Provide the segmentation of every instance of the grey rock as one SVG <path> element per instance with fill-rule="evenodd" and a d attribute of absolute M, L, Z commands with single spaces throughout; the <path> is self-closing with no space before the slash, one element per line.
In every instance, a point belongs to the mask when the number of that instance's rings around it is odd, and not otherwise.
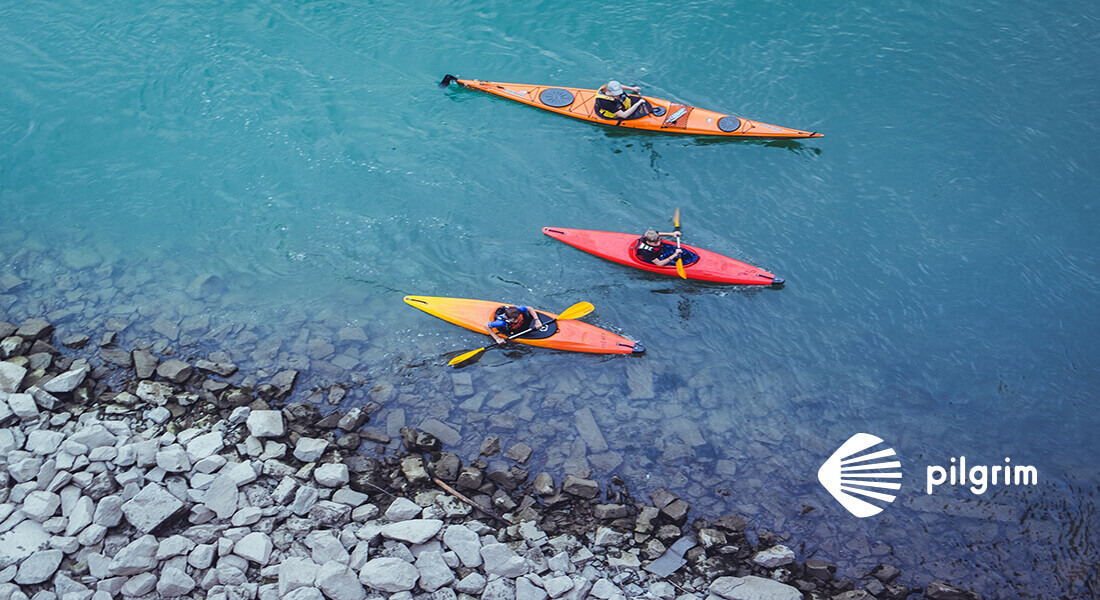
<path fill-rule="evenodd" d="M 390 504 L 384 514 L 384 519 L 391 521 L 403 521 L 415 518 L 422 512 L 422 508 L 412 501 L 405 498 L 398 498 Z"/>
<path fill-rule="evenodd" d="M 356 573 L 345 564 L 333 561 L 329 561 L 321 566 L 316 575 L 316 586 L 329 598 L 333 600 L 361 600 L 366 597 L 366 593 Z"/>
<path fill-rule="evenodd" d="M 567 475 L 562 482 L 562 491 L 583 498 L 595 498 L 599 493 L 599 486 L 595 481 L 581 478 L 571 475 Z"/>
<path fill-rule="evenodd" d="M 130 543 L 115 554 L 108 567 L 111 575 L 120 576 L 134 575 L 152 570 L 157 564 L 156 553 L 159 545 L 154 535 L 144 535 Z"/>
<path fill-rule="evenodd" d="M 481 554 L 481 542 L 478 534 L 461 524 L 455 524 L 447 527 L 443 535 L 443 542 L 448 548 L 456 553 L 464 567 L 475 568 L 481 566 L 483 562 Z"/>
<path fill-rule="evenodd" d="M 607 600 L 621 594 L 621 592 L 615 584 L 605 578 L 601 578 L 594 583 L 591 589 L 591 595 L 602 600 Z"/>
<path fill-rule="evenodd" d="M 484 591 L 487 581 L 485 577 L 478 572 L 474 571 L 455 584 L 454 589 L 460 593 L 474 595 L 479 595 Z"/>
<path fill-rule="evenodd" d="M 601 453 L 608 451 L 608 446 L 602 432 L 597 424 L 591 411 L 587 406 L 575 412 L 575 425 L 581 437 L 591 453 Z"/>
<path fill-rule="evenodd" d="M 753 555 L 752 560 L 757 565 L 767 568 L 775 568 L 793 563 L 795 560 L 795 553 L 789 548 L 782 545 L 777 545 L 758 552 Z"/>
<path fill-rule="evenodd" d="M 162 406 L 167 403 L 172 394 L 172 390 L 171 386 L 163 382 L 158 382 L 143 380 L 138 383 L 135 393 L 138 398 L 147 402 L 158 406 Z"/>
<path fill-rule="evenodd" d="M 511 447 L 504 453 L 504 457 L 519 463 L 522 464 L 526 463 L 532 453 L 531 447 L 525 443 L 519 442 Z"/>
<path fill-rule="evenodd" d="M 974 600 L 980 597 L 972 593 L 953 586 L 941 580 L 934 580 L 925 587 L 925 596 L 931 600 Z"/>
<path fill-rule="evenodd" d="M 151 482 L 130 500 L 122 505 L 121 509 L 127 520 L 138 530 L 146 533 L 150 532 L 182 509 L 185 505 L 181 501 L 155 482 Z"/>
<path fill-rule="evenodd" d="M 359 574 L 360 582 L 369 587 L 383 592 L 399 592 L 413 589 L 419 578 L 419 571 L 411 564 L 400 559 L 391 557 L 383 557 L 368 561 L 361 570 Z"/>
<path fill-rule="evenodd" d="M 41 385 L 41 388 L 47 392 L 54 393 L 69 393 L 78 387 L 84 380 L 89 371 L 89 367 L 86 366 L 81 368 L 67 371 Z"/>
<path fill-rule="evenodd" d="M 316 481 L 324 487 L 333 488 L 347 484 L 350 479 L 349 470 L 346 464 L 340 463 L 327 463 L 316 468 L 313 474 Z"/>
<path fill-rule="evenodd" d="M 552 598 L 558 598 L 574 588 L 574 583 L 572 579 L 566 575 L 561 575 L 563 576 L 544 578 L 543 582 L 546 593 Z"/>
<path fill-rule="evenodd" d="M 305 437 L 301 437 L 297 443 L 293 454 L 297 459 L 307 463 L 315 462 L 321 458 L 328 446 L 327 440 Z"/>
<path fill-rule="evenodd" d="M 11 411 L 23 421 L 31 421 L 37 419 L 40 414 L 36 403 L 30 394 L 22 393 L 10 393 L 7 398 L 7 404 Z M 9 363 L 0 362 L 0 365 L 9 364 Z M 0 373 L 0 380 L 4 375 Z M 4 383 L 0 381 L 0 387 Z M 1 371 L 3 366 L 0 366 Z"/>
<path fill-rule="evenodd" d="M 181 535 L 174 535 L 160 541 L 156 554 L 156 559 L 159 561 L 189 553 L 196 547 L 196 543 L 190 539 Z"/>
<path fill-rule="evenodd" d="M 114 495 L 109 495 L 100 499 L 93 516 L 93 523 L 108 527 L 113 527 L 119 524 L 123 517 L 122 507 L 123 503 L 122 499 L 118 496 Z"/>
<path fill-rule="evenodd" d="M 183 447 L 178 444 L 173 444 L 166 447 L 162 450 L 156 453 L 156 463 L 158 467 L 168 473 L 179 473 L 191 470 L 191 464 L 186 451 Z"/>
<path fill-rule="evenodd" d="M 436 419 L 429 418 L 423 421 L 420 425 L 419 429 L 434 436 L 448 446 L 455 446 L 461 443 L 461 435 L 456 429 Z"/>
<path fill-rule="evenodd" d="M 167 380 L 177 384 L 182 384 L 192 375 L 192 367 L 188 363 L 175 359 L 170 359 L 159 364 L 156 369 L 156 374 Z"/>
<path fill-rule="evenodd" d="M 288 594 L 281 599 L 283 600 L 324 600 L 324 594 L 317 588 L 310 587 L 306 588 L 300 588 Z"/>
<path fill-rule="evenodd" d="M 522 577 L 516 579 L 516 600 L 545 600 L 549 597 L 547 592 L 533 583 L 527 578 Z"/>
<path fill-rule="evenodd" d="M 236 512 L 238 504 L 238 488 L 233 478 L 228 474 L 223 473 L 217 476 L 206 490 L 202 502 L 221 519 L 228 519 Z"/>
<path fill-rule="evenodd" d="M 169 566 L 161 569 L 159 581 L 157 581 L 156 590 L 161 597 L 173 597 L 186 595 L 194 589 L 196 585 L 195 580 L 179 568 Z"/>
<path fill-rule="evenodd" d="M 31 492 L 23 499 L 21 509 L 26 516 L 40 523 L 45 521 L 54 515 L 61 506 L 61 499 L 59 495 L 54 493 L 42 490 L 36 490 Z"/>
<path fill-rule="evenodd" d="M 347 565 L 350 559 L 349 554 L 340 541 L 329 531 L 314 531 L 307 536 L 305 543 L 311 550 L 311 559 L 318 564 L 324 564 L 330 562 L 336 562 Z"/>
<path fill-rule="evenodd" d="M 294 370 L 285 370 L 278 373 L 271 379 L 270 383 L 275 389 L 279 397 L 288 395 L 293 388 L 297 378 L 298 372 Z"/>
<path fill-rule="evenodd" d="M 221 431 L 212 431 L 207 433 L 197 436 L 186 443 L 186 451 L 189 458 L 193 461 L 198 461 L 212 457 L 224 447 L 224 438 Z"/>
<path fill-rule="evenodd" d="M 436 551 L 422 552 L 416 559 L 416 570 L 420 572 L 420 588 L 426 592 L 433 592 L 455 580 L 455 575 L 443 560 L 443 555 Z"/>
<path fill-rule="evenodd" d="M 216 546 L 213 544 L 199 544 L 192 550 L 188 556 L 187 563 L 194 568 L 201 570 L 208 569 L 213 563 L 216 553 Z"/>
<path fill-rule="evenodd" d="M 53 333 L 54 327 L 47 321 L 40 318 L 29 318 L 20 325 L 14 335 L 30 340 L 47 339 Z"/>
<path fill-rule="evenodd" d="M 279 437 L 283 435 L 285 431 L 283 417 L 281 411 L 273 410 L 253 410 L 249 415 L 246 422 L 248 428 L 251 435 L 258 438 L 271 437 Z"/>
<path fill-rule="evenodd" d="M 72 504 L 68 512 L 68 522 L 65 531 L 65 536 L 74 536 L 81 532 L 88 526 L 92 524 L 94 513 L 95 505 L 91 498 L 87 496 L 82 496 Z"/>
<path fill-rule="evenodd" d="M 738 577 L 727 577 L 717 578 L 708 588 L 709 592 L 727 600 L 801 600 L 803 595 L 797 588 L 769 579 L 754 576 Z"/>
<path fill-rule="evenodd" d="M 195 362 L 195 367 L 203 371 L 214 373 L 222 377 L 229 377 L 236 373 L 238 369 L 237 365 L 230 363 L 213 362 L 208 360 L 201 359 Z"/>
<path fill-rule="evenodd" d="M 33 430 L 27 436 L 25 444 L 25 449 L 37 455 L 43 456 L 54 454 L 58 449 L 65 438 L 65 434 L 59 431 L 41 430 Z"/>
<path fill-rule="evenodd" d="M 481 600 L 516 600 L 515 584 L 512 580 L 504 578 L 492 579 L 487 583 L 484 591 L 481 596 Z"/>
<path fill-rule="evenodd" d="M 157 579 L 152 573 L 142 573 L 130 578 L 121 588 L 120 591 L 125 597 L 141 597 L 153 591 L 156 587 Z"/>
<path fill-rule="evenodd" d="M 147 350 L 138 349 L 140 350 L 134 350 L 131 354 L 136 377 L 140 380 L 152 378 L 157 369 L 159 362 L 157 357 Z"/>
<path fill-rule="evenodd" d="M 66 347 L 72 349 L 80 349 L 86 346 L 90 339 L 86 334 L 75 334 L 67 337 L 62 340 L 62 344 Z"/>
<path fill-rule="evenodd" d="M 270 537 L 264 533 L 255 531 L 246 535 L 237 542 L 233 547 L 232 553 L 260 565 L 266 565 L 270 559 L 273 548 L 273 543 Z"/>
<path fill-rule="evenodd" d="M 26 369 L 14 363 L 5 361 L 0 361 L 0 392 L 14 393 L 19 391 L 19 385 L 23 382 L 23 378 L 26 377 Z M 9 398 L 9 405 L 11 401 Z"/>
<path fill-rule="evenodd" d="M 318 502 L 311 507 L 309 511 L 309 516 L 320 524 L 332 527 L 342 526 L 350 521 L 351 509 L 346 505 L 339 503 L 325 500 Z"/>
<path fill-rule="evenodd" d="M 526 562 L 507 545 L 500 543 L 484 545 L 481 550 L 484 571 L 489 574 L 509 578 L 519 577 L 527 573 L 528 569 Z"/>
<path fill-rule="evenodd" d="M 279 566 L 278 579 L 278 590 L 281 597 L 296 589 L 313 586 L 316 580 L 318 565 L 308 560 L 296 557 L 289 557 L 282 560 Z"/>
<path fill-rule="evenodd" d="M 295 492 L 294 498 L 289 507 L 290 511 L 297 515 L 302 516 L 308 513 L 317 502 L 319 494 L 317 489 L 309 486 L 301 486 Z"/>
<path fill-rule="evenodd" d="M 14 579 L 15 583 L 22 585 L 29 585 L 41 583 L 49 579 L 57 570 L 65 554 L 60 550 L 47 550 L 32 554 L 20 564 Z"/>
<path fill-rule="evenodd" d="M 388 524 L 381 529 L 381 535 L 387 538 L 413 544 L 422 544 L 436 535 L 443 526 L 443 521 L 436 519 L 413 519 L 411 520 Z"/>
<path fill-rule="evenodd" d="M 625 505 L 617 504 L 598 504 L 593 509 L 593 516 L 598 519 L 603 520 L 617 519 L 627 517 L 629 513 L 628 509 Z"/>

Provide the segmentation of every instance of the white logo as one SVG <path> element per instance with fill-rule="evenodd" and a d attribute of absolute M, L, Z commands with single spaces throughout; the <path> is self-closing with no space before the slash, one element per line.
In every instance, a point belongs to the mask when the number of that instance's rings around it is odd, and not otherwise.
<path fill-rule="evenodd" d="M 873 491 L 873 489 L 900 490 L 900 483 L 882 480 L 900 480 L 903 474 L 899 471 L 901 464 L 898 460 L 879 461 L 888 457 L 897 457 L 892 447 L 866 454 L 861 453 L 883 443 L 882 439 L 870 434 L 857 433 L 840 446 L 819 469 L 817 477 L 826 490 L 846 509 L 859 519 L 881 513 L 885 505 L 894 501 L 895 495 Z M 880 501 L 884 506 L 877 505 L 857 497 L 853 494 Z"/>

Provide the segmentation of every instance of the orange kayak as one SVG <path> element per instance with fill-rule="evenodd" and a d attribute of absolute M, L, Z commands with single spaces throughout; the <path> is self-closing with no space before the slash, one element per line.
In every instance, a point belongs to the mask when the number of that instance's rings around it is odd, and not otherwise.
<path fill-rule="evenodd" d="M 513 341 L 533 346 L 579 352 L 611 354 L 640 354 L 646 352 L 642 345 L 603 329 L 577 320 L 562 320 L 547 324 L 543 328 L 513 339 Z M 487 323 L 494 319 L 494 310 L 506 304 L 499 302 L 445 297 L 407 296 L 403 300 L 408 304 L 453 324 L 488 335 Z M 536 309 L 542 321 L 557 318 L 556 314 Z"/>
<path fill-rule="evenodd" d="M 454 82 L 468 88 L 478 90 L 563 115 L 604 125 L 642 130 L 692 135 L 706 135 L 749 138 L 807 138 L 824 137 L 821 133 L 799 130 L 760 122 L 643 95 L 653 108 L 653 113 L 643 117 L 625 120 L 604 118 L 595 111 L 596 90 L 590 89 L 507 83 L 460 79 L 452 75 L 446 75 L 439 86 L 444 87 Z"/>

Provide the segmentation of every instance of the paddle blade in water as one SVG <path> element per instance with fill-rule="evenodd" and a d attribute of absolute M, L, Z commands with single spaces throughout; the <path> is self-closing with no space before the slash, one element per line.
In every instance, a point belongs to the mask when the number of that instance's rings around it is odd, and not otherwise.
<path fill-rule="evenodd" d="M 452 359 L 448 363 L 448 365 L 455 366 L 459 364 L 467 361 L 471 359 L 479 354 L 485 350 L 485 348 L 480 348 L 464 353 Z"/>

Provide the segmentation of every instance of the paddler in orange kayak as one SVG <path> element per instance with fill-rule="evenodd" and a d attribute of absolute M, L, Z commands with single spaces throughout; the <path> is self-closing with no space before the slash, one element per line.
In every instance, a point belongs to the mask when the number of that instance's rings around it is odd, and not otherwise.
<path fill-rule="evenodd" d="M 641 87 L 627 86 L 622 85 L 617 81 L 613 80 L 596 90 L 595 110 L 598 115 L 609 120 L 627 120 L 639 118 L 650 114 L 651 108 L 648 102 L 639 95 L 635 96 L 629 96 L 625 94 L 624 89 L 639 93 Z"/>
<path fill-rule="evenodd" d="M 524 332 L 530 329 L 539 329 L 543 325 L 536 311 L 526 306 L 501 306 L 494 313 L 494 320 L 486 324 L 491 336 L 497 344 L 505 344 L 508 337 Z"/>

